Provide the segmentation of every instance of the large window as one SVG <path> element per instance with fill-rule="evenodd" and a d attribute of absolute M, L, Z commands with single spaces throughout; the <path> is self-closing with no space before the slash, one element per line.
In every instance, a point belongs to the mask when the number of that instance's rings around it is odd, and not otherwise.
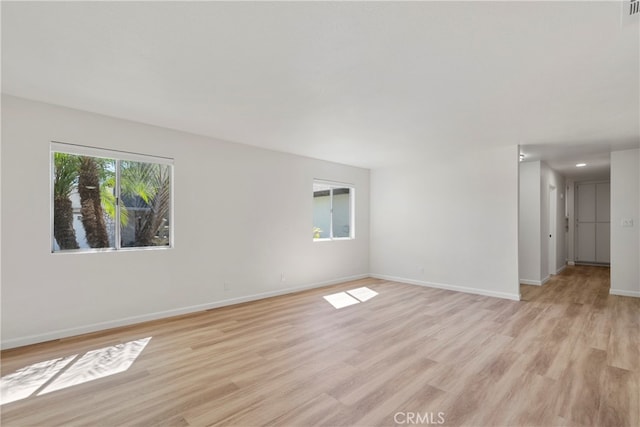
<path fill-rule="evenodd" d="M 127 248 L 172 247 L 171 215 L 172 211 L 172 160 L 168 159 L 129 153 L 109 151 L 61 143 L 52 143 L 52 251 L 92 251 Z"/>
<path fill-rule="evenodd" d="M 315 180 L 313 186 L 313 240 L 350 239 L 354 238 L 354 187 L 350 185 L 325 181 Z"/>

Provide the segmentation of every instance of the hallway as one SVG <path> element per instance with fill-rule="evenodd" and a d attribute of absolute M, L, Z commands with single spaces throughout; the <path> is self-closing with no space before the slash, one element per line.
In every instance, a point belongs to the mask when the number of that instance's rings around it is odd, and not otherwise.
<path fill-rule="evenodd" d="M 528 335 L 536 333 L 535 346 L 532 341 L 522 348 L 528 361 L 526 369 L 556 380 L 554 388 L 549 390 L 557 400 L 557 415 L 565 419 L 588 425 L 639 425 L 640 339 L 640 299 L 609 295 L 610 281 L 608 267 L 583 266 L 568 266 L 562 273 L 552 277 L 544 286 L 521 285 L 521 300 L 529 303 L 538 314 L 530 321 L 531 331 L 516 338 L 525 342 Z"/>

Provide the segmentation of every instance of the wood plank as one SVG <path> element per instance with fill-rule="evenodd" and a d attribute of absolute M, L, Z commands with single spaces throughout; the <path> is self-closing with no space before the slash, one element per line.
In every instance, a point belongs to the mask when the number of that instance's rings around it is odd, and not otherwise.
<path fill-rule="evenodd" d="M 406 415 L 436 418 L 441 412 L 448 426 L 533 425 L 585 425 L 637 427 L 640 423 L 640 299 L 609 295 L 609 269 L 601 267 L 577 266 L 566 269 L 543 286 L 520 286 L 524 301 L 512 301 L 372 279 L 364 279 L 322 288 L 9 350 L 1 352 L 3 379 L 13 375 L 11 393 L 25 386 L 26 395 L 1 407 L 2 426 L 45 425 L 172 425 L 292 425 L 297 426 L 406 425 Z M 69 367 L 88 352 L 109 347 L 102 359 L 79 377 L 90 380 L 46 394 L 41 393 L 58 375 L 41 384 L 34 364 L 76 355 Z M 128 369 L 114 374 L 104 371 L 123 343 L 152 337 Z M 379 294 L 368 301 L 340 309 L 333 308 L 322 296 L 366 286 Z"/>

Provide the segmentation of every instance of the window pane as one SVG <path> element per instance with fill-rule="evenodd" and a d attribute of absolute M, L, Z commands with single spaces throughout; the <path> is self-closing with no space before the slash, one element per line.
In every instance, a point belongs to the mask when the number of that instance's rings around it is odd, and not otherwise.
<path fill-rule="evenodd" d="M 321 238 L 330 238 L 331 216 L 331 207 L 330 190 L 321 188 L 319 184 L 314 183 L 313 206 L 313 235 L 314 239 Z"/>
<path fill-rule="evenodd" d="M 350 237 L 351 202 L 350 188 L 334 188 L 333 193 L 333 238 Z"/>
<path fill-rule="evenodd" d="M 54 251 L 76 249 L 105 248 L 113 248 L 115 237 L 115 198 L 114 194 L 115 172 L 115 161 L 110 159 L 61 153 L 55 152 L 54 157 L 54 183 L 53 188 L 54 210 Z"/>
<path fill-rule="evenodd" d="M 120 207 L 121 225 L 121 247 L 128 247 L 170 246 L 170 209 L 171 197 L 170 192 L 171 166 L 163 164 L 128 161 L 121 161 L 120 193 L 121 201 Z"/>

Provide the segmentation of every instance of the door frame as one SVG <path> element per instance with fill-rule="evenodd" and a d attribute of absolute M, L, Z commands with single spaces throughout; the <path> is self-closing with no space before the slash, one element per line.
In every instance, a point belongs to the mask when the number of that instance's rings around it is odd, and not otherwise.
<path fill-rule="evenodd" d="M 548 192 L 548 204 L 549 208 L 548 217 L 548 228 L 547 232 L 548 238 L 548 274 L 553 275 L 557 274 L 557 229 L 558 231 L 557 222 L 558 211 L 557 194 L 558 188 L 553 185 L 549 185 Z"/>

